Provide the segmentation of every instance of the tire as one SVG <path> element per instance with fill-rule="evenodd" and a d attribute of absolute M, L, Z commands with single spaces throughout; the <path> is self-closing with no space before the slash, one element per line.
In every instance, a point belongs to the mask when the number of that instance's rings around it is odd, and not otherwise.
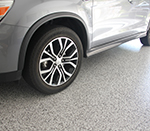
<path fill-rule="evenodd" d="M 27 63 L 26 64 L 24 76 L 25 80 L 32 86 L 39 90 L 40 92 L 48 94 L 52 94 L 61 91 L 70 85 L 76 77 L 78 73 L 80 68 L 83 55 L 83 51 L 81 42 L 79 38 L 75 32 L 68 28 L 64 27 L 55 27 L 43 35 L 38 41 L 33 48 L 31 52 L 30 57 Z"/>
<path fill-rule="evenodd" d="M 145 46 L 150 46 L 150 30 L 148 31 L 146 36 L 142 38 L 140 38 L 141 43 Z"/>

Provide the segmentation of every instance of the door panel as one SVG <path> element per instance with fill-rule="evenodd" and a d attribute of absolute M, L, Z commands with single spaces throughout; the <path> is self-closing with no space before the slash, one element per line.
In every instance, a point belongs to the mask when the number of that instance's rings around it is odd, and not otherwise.
<path fill-rule="evenodd" d="M 136 28 L 135 25 L 137 22 L 137 20 L 135 20 L 136 14 L 132 9 L 137 5 L 131 2 L 133 1 L 129 0 L 94 0 L 93 7 L 93 42 L 91 46 L 91 48 L 106 43 L 129 36 L 136 33 L 136 30 L 133 30 Z"/>
<path fill-rule="evenodd" d="M 137 31 L 140 32 L 145 31 L 147 28 L 148 23 L 149 25 L 150 15 L 150 0 L 132 0 L 133 4 L 135 4 L 134 8 L 131 10 L 135 12 L 135 19 L 137 22 L 135 25 Z"/>

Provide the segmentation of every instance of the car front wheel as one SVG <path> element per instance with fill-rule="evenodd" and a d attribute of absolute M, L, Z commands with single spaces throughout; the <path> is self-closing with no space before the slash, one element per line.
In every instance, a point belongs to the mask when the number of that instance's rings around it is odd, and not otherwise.
<path fill-rule="evenodd" d="M 82 45 L 80 40 L 76 33 L 72 30 L 68 28 L 64 27 L 57 27 L 52 29 L 43 35 L 38 41 L 31 52 L 29 60 L 26 67 L 25 74 L 25 79 L 29 84 L 33 86 L 40 91 L 47 94 L 56 93 L 64 89 L 71 84 L 76 77 L 79 71 L 81 64 L 83 54 Z"/>

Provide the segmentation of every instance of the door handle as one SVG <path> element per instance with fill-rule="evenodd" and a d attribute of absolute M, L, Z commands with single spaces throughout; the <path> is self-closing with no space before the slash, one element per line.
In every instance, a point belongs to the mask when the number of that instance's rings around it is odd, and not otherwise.
<path fill-rule="evenodd" d="M 133 4 L 133 0 L 129 0 L 127 1 L 131 4 Z"/>

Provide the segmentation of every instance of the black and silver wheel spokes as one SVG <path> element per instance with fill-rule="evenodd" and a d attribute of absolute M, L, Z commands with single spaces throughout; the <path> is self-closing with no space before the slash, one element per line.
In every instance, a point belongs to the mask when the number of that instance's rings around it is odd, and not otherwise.
<path fill-rule="evenodd" d="M 59 37 L 48 43 L 48 44 L 44 49 L 41 55 L 39 63 L 39 72 L 42 79 L 45 83 L 51 86 L 59 86 L 63 84 L 69 80 L 71 78 L 75 71 L 77 67 L 78 61 L 78 50 L 75 43 L 69 38 L 65 37 Z"/>

